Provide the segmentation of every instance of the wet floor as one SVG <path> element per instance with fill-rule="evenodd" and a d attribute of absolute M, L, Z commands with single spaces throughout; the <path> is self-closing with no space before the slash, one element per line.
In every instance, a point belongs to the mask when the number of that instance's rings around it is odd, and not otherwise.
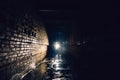
<path fill-rule="evenodd" d="M 72 73 L 70 68 L 69 63 L 68 64 L 66 60 L 61 58 L 56 57 L 54 58 L 46 59 L 43 61 L 44 62 L 40 64 L 35 70 L 31 71 L 28 75 L 23 78 L 23 80 L 73 80 Z"/>

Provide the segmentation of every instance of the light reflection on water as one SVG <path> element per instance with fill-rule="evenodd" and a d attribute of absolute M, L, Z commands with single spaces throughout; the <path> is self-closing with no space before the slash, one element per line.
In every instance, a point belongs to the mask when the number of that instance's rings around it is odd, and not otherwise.
<path fill-rule="evenodd" d="M 23 80 L 74 80 L 71 78 L 72 74 L 70 73 L 70 69 L 68 65 L 64 62 L 59 59 L 53 59 L 55 60 L 50 59 L 49 63 L 48 61 L 43 63 L 39 66 L 33 71 L 28 74 Z"/>

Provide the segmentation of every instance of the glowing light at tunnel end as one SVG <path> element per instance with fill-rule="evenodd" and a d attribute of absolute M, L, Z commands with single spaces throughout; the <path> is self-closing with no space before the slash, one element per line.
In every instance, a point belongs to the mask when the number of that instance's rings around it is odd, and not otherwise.
<path fill-rule="evenodd" d="M 60 49 L 61 46 L 59 42 L 55 42 L 54 47 L 56 50 Z"/>

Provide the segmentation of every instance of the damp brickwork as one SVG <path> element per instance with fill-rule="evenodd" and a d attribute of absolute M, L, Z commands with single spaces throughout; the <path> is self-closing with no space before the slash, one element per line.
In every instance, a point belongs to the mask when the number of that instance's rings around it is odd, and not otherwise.
<path fill-rule="evenodd" d="M 48 39 L 46 31 L 44 25 L 41 25 L 31 18 L 27 17 L 22 17 L 24 18 L 19 18 L 14 20 L 13 23 L 10 23 L 9 19 L 7 22 L 9 22 L 8 24 L 2 23 L 0 23 L 0 80 L 7 80 L 11 79 L 11 77 L 17 73 L 19 73 L 25 70 L 26 69 L 31 67 L 30 65 L 33 63 L 37 64 L 39 62 L 45 58 L 48 44 Z"/>

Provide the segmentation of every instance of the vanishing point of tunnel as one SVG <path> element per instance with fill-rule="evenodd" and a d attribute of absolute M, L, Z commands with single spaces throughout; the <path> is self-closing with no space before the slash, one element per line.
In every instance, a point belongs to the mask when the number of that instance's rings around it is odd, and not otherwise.
<path fill-rule="evenodd" d="M 113 9 L 115 13 L 109 14 L 109 10 L 104 8 L 90 7 L 91 4 L 83 7 L 80 5 L 75 4 L 75 7 L 71 4 L 61 4 L 61 9 L 55 9 L 56 7 L 50 8 L 54 5 L 50 4 L 40 5 L 38 2 L 38 6 L 31 2 L 32 6 L 24 4 L 19 7 L 13 2 L 10 2 L 0 5 L 0 80 L 101 80 L 105 79 L 106 80 L 110 77 L 117 78 L 112 76 L 118 71 L 119 65 L 119 58 L 117 52 L 119 51 L 116 45 L 120 46 L 118 43 L 120 39 L 118 34 L 120 29 L 112 28 L 112 26 L 117 27 L 115 26 L 120 26 L 120 20 L 116 21 L 119 17 L 120 19 L 118 9 Z M 46 6 L 50 6 L 45 9 L 42 8 Z M 111 21 L 111 15 L 113 19 Z M 104 74 L 104 77 L 100 76 Z M 103 78 L 107 76 L 107 79 Z M 117 80 L 116 78 L 112 80 Z M 114 54 L 111 53 L 114 52 Z"/>

